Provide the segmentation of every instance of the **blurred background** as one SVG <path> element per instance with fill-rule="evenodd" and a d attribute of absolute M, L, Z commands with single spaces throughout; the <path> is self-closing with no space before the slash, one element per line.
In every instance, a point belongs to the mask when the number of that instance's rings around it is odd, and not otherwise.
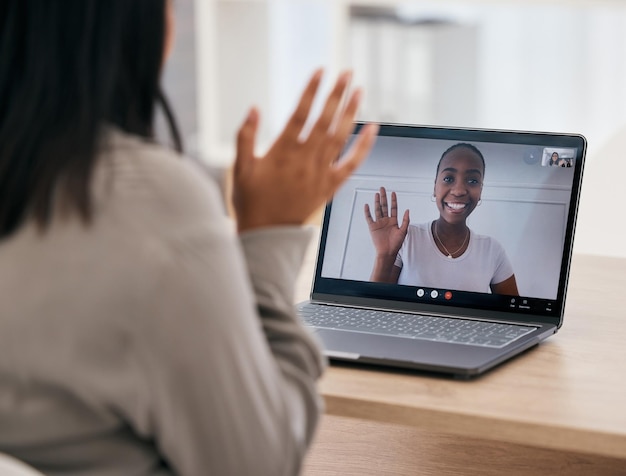
<path fill-rule="evenodd" d="M 178 19 L 177 45 L 164 75 L 165 88 L 176 110 L 189 155 L 200 159 L 220 174 L 233 161 L 235 133 L 251 105 L 261 108 L 260 149 L 268 146 L 284 124 L 311 72 L 318 67 L 326 68 L 325 90 L 340 71 L 350 67 L 354 72 L 354 84 L 365 88 L 365 99 L 358 118 L 372 121 L 582 133 L 590 141 L 574 251 L 626 257 L 626 224 L 621 206 L 626 190 L 626 0 L 440 0 L 436 1 L 356 0 L 175 0 Z"/>

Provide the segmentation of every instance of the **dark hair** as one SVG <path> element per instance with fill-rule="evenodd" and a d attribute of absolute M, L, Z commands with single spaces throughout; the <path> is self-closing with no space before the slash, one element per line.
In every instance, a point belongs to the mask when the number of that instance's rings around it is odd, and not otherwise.
<path fill-rule="evenodd" d="M 177 151 L 183 150 L 175 121 L 159 85 L 165 38 L 165 0 L 1 0 L 0 5 L 0 238 L 8 235 L 32 216 L 43 230 L 51 220 L 53 200 L 61 199 L 87 223 L 93 214 L 89 188 L 103 126 L 111 124 L 126 132 L 152 139 L 156 103 L 162 104 Z"/>
<path fill-rule="evenodd" d="M 482 162 L 483 168 L 483 176 L 485 169 L 485 161 L 483 155 L 479 149 L 475 146 L 469 143 L 457 143 L 448 148 L 442 155 L 437 165 L 436 171 L 436 175 L 438 175 L 440 166 L 442 161 L 447 154 L 457 149 L 462 148 L 468 149 L 478 155 Z"/>
<path fill-rule="evenodd" d="M 560 159 L 558 152 L 555 151 L 551 153 L 549 164 L 552 165 L 558 163 Z M 555 154 L 557 156 L 556 160 L 552 160 L 554 159 L 552 158 Z"/>

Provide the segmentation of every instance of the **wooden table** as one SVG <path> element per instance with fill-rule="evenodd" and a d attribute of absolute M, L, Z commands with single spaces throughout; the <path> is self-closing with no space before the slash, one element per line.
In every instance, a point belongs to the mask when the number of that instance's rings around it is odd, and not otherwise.
<path fill-rule="evenodd" d="M 412 371 L 394 371 L 345 365 L 331 365 L 319 385 L 327 406 L 314 445 L 305 464 L 303 475 L 521 475 L 552 474 L 601 475 L 626 474 L 626 260 L 586 255 L 574 255 L 564 323 L 560 331 L 542 344 L 475 380 L 464 381 Z M 298 285 L 298 300 L 307 299 L 315 259 L 312 251 L 305 263 Z"/>

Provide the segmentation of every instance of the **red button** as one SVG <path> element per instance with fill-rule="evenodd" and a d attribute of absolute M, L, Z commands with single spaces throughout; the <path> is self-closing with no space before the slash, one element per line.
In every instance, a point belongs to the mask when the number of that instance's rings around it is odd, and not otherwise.
<path fill-rule="evenodd" d="M 444 296 L 446 300 L 450 300 L 452 297 L 452 292 L 450 291 L 446 291 L 444 295 Z"/>

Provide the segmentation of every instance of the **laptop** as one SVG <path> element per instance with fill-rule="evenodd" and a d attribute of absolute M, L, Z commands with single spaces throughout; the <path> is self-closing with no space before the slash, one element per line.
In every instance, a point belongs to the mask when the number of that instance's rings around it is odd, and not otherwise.
<path fill-rule="evenodd" d="M 310 299 L 297 305 L 299 315 L 317 336 L 330 360 L 414 369 L 466 378 L 477 376 L 532 347 L 557 332 L 562 325 L 586 148 L 586 138 L 577 134 L 434 127 L 382 123 L 375 146 L 366 160 L 326 206 L 322 226 Z M 373 232 L 380 224 L 395 226 L 394 246 L 386 248 L 391 238 L 376 247 Z M 392 271 L 384 277 L 376 266 L 383 262 Z M 348 147 L 364 123 L 357 123 Z M 404 223 L 406 209 L 408 225 Z"/>

